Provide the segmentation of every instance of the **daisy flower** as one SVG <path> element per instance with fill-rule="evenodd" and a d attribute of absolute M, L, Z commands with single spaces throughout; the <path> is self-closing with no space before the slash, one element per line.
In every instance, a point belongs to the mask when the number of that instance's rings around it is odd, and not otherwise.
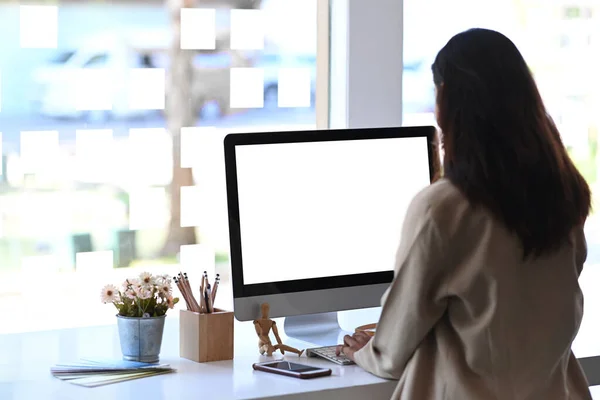
<path fill-rule="evenodd" d="M 132 300 L 135 299 L 136 295 L 136 293 L 134 289 L 126 289 L 124 293 L 126 297 Z"/>
<path fill-rule="evenodd" d="M 172 287 L 170 283 L 168 282 L 161 282 L 160 286 L 159 284 L 158 287 L 158 292 L 162 295 L 168 297 L 172 295 Z"/>
<path fill-rule="evenodd" d="M 140 274 L 139 279 L 142 285 L 146 286 L 150 286 L 155 284 L 156 280 L 156 278 L 152 276 L 153 275 L 147 272 L 144 272 Z"/>
<path fill-rule="evenodd" d="M 147 289 L 145 294 L 145 298 L 148 299 L 152 298 L 154 295 L 154 290 L 152 289 Z"/>
<path fill-rule="evenodd" d="M 103 303 L 114 303 L 118 298 L 118 289 L 113 285 L 106 285 L 102 290 L 101 295 L 101 299 Z"/>
<path fill-rule="evenodd" d="M 141 298 L 141 295 L 142 297 L 144 291 L 144 287 L 141 285 L 137 285 L 132 288 L 132 289 L 135 295 L 136 296 Z"/>
<path fill-rule="evenodd" d="M 140 280 L 136 279 L 130 279 L 129 282 L 131 286 L 132 289 L 136 290 L 142 288 L 143 286 Z"/>
<path fill-rule="evenodd" d="M 166 299 L 167 304 L 169 308 L 169 309 L 173 309 L 175 304 L 172 296 L 168 296 Z"/>
<path fill-rule="evenodd" d="M 166 284 L 170 284 L 171 280 L 170 276 L 168 274 L 164 274 L 159 276 L 156 278 L 156 285 L 160 286 L 161 285 Z"/>
<path fill-rule="evenodd" d="M 150 299 L 153 295 L 153 290 L 152 288 L 142 287 L 138 289 L 136 289 L 136 294 L 139 298 L 143 300 Z"/>
<path fill-rule="evenodd" d="M 122 284 L 121 287 L 122 287 L 122 291 L 124 292 L 128 290 L 131 285 L 131 282 L 129 280 L 125 280 Z"/>

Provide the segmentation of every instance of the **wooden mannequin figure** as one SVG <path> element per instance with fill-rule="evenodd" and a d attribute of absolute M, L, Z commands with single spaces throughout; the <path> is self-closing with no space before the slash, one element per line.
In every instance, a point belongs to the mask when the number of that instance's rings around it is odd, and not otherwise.
<path fill-rule="evenodd" d="M 283 354 L 287 351 L 298 354 L 299 357 L 304 351 L 293 348 L 282 343 L 275 321 L 269 319 L 269 314 L 270 308 L 267 302 L 261 305 L 261 319 L 254 320 L 255 329 L 259 339 L 259 351 L 261 355 L 272 356 L 274 352 L 278 350 Z M 269 333 L 272 330 L 278 344 L 273 345 L 269 337 Z"/>

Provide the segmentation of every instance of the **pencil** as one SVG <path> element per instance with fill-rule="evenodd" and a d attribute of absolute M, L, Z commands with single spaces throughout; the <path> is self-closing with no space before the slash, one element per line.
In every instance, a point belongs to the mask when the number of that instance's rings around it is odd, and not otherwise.
<path fill-rule="evenodd" d="M 190 295 L 190 299 L 194 308 L 193 312 L 194 311 L 197 312 L 201 312 L 201 309 L 193 294 L 193 292 L 190 285 L 189 280 L 187 276 L 187 273 L 184 273 L 186 289 L 187 290 L 189 295 Z"/>
<path fill-rule="evenodd" d="M 182 274 L 181 272 L 178 274 L 180 278 L 179 278 L 181 285 L 182 293 L 184 293 L 187 298 L 190 305 L 189 309 L 195 312 L 199 312 L 199 307 L 193 295 L 189 286 L 189 282 L 187 276 L 187 274 Z"/>
<path fill-rule="evenodd" d="M 211 298 L 213 305 L 214 305 L 218 287 L 219 285 L 220 280 L 220 276 L 221 275 L 217 274 L 216 275 L 214 286 L 212 292 L 212 298 Z"/>
<path fill-rule="evenodd" d="M 192 309 L 192 308 L 188 298 L 187 294 L 183 288 L 180 281 L 177 277 L 174 277 L 173 279 L 176 284 L 186 303 L 187 308 L 190 312 Z"/>

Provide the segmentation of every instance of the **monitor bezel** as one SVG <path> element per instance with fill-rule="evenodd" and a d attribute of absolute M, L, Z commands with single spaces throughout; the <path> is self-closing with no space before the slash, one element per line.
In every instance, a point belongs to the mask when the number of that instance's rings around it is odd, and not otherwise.
<path fill-rule="evenodd" d="M 236 152 L 236 146 L 333 141 L 341 141 L 375 139 L 387 139 L 421 137 L 427 138 L 430 176 L 430 182 L 434 175 L 434 141 L 436 133 L 436 128 L 432 126 L 419 126 L 415 127 L 396 127 L 374 128 L 317 130 L 227 134 L 224 139 L 226 184 L 229 222 L 230 254 L 231 274 L 234 298 L 240 298 L 338 288 L 390 283 L 393 277 L 393 270 L 388 271 L 327 277 L 244 285 L 243 267 L 237 173 Z"/>

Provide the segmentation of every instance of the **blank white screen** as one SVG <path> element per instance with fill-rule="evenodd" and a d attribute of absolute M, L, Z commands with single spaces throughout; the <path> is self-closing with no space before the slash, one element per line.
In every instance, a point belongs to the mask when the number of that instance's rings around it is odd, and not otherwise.
<path fill-rule="evenodd" d="M 340 141 L 236 146 L 236 155 L 244 284 L 253 284 L 386 271 L 393 270 L 403 222 L 407 208 L 415 195 L 430 183 L 427 138 L 419 137 Z"/>

